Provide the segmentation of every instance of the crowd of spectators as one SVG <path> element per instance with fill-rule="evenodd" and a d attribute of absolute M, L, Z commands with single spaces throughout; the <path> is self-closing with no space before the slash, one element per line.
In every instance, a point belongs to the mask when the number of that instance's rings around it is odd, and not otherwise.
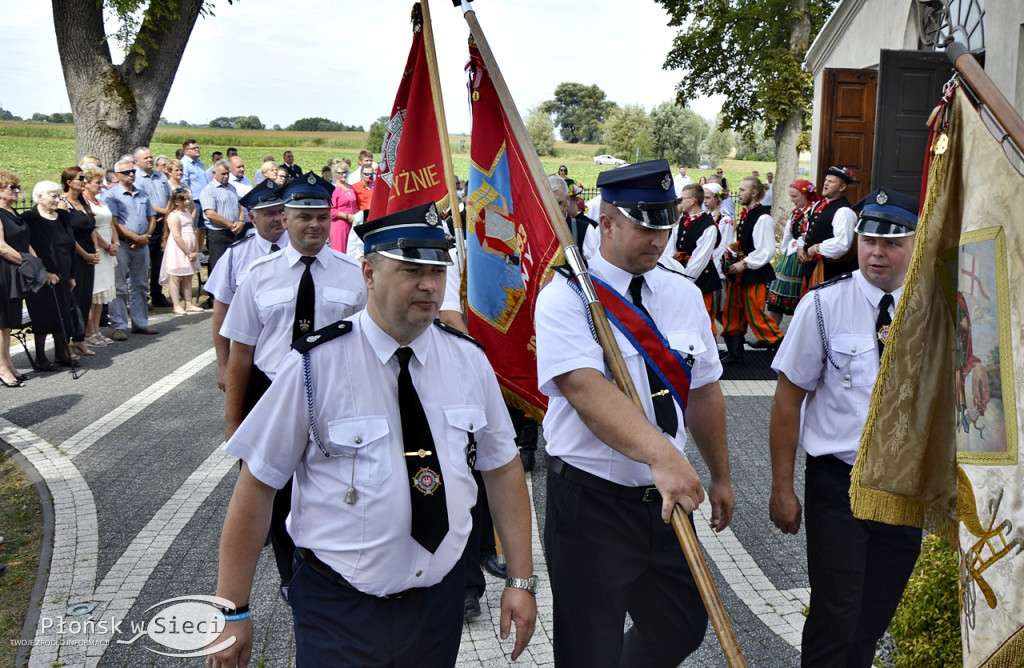
<path fill-rule="evenodd" d="M 91 154 L 61 172 L 58 181 L 41 180 L 32 190 L 32 207 L 25 206 L 19 175 L 0 169 L 0 381 L 6 388 L 24 387 L 29 375 L 16 367 L 10 355 L 13 332 L 34 337 L 34 351 L 28 355 L 32 369 L 39 373 L 79 367 L 84 358 L 135 335 L 155 335 L 157 330 L 149 326 L 149 312 L 166 308 L 176 315 L 200 314 L 212 305 L 209 296 L 199 299 L 204 279 L 227 247 L 252 233 L 252 221 L 237 200 L 267 178 L 280 186 L 304 174 L 291 151 L 284 151 L 281 163 L 268 153 L 251 181 L 245 173 L 245 164 L 234 147 L 213 152 L 210 166 L 203 164 L 200 144 L 188 139 L 174 156 L 153 155 L 146 146 L 119 157 L 108 170 Z M 344 253 L 351 227 L 361 221 L 369 204 L 375 169 L 370 151 L 361 151 L 353 171 L 350 158 L 331 159 L 322 170 L 336 186 L 333 212 L 331 239 Z"/>

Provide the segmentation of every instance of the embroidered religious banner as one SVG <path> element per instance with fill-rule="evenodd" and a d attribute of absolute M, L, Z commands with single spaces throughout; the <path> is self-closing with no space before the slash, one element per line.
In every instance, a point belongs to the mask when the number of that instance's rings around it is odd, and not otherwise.
<path fill-rule="evenodd" d="M 373 219 L 431 201 L 435 202 L 441 211 L 446 210 L 448 200 L 436 114 L 428 67 L 428 57 L 423 34 L 424 25 L 419 3 L 413 7 L 413 41 L 387 126 L 378 164 L 378 169 L 367 219 Z"/>
<path fill-rule="evenodd" d="M 887 522 L 922 526 L 942 531 L 958 544 L 960 563 L 959 587 L 964 666 L 1024 666 L 1024 600 L 1017 588 L 1024 580 L 1024 471 L 1019 458 L 1018 439 L 1024 417 L 1018 413 L 1019 390 L 1024 388 L 1024 294 L 1019 287 L 1024 279 L 1024 229 L 1019 212 L 1024 210 L 1024 162 L 1011 145 L 1004 150 L 1001 130 L 991 129 L 960 87 L 950 89 L 933 118 L 929 178 L 910 271 L 891 328 L 853 476 L 851 498 L 856 516 Z"/>
<path fill-rule="evenodd" d="M 540 418 L 546 408 L 546 398 L 537 390 L 534 309 L 538 291 L 551 277 L 552 267 L 563 257 L 536 184 L 530 176 L 524 157 L 534 147 L 518 145 L 508 119 L 516 110 L 504 110 L 476 46 L 471 43 L 467 69 L 472 110 L 472 134 L 466 208 L 467 316 L 470 334 L 483 343 L 507 400 L 529 414 Z"/>

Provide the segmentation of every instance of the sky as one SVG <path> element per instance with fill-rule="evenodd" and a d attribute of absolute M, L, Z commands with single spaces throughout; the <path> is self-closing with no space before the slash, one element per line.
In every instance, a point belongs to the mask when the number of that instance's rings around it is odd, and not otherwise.
<path fill-rule="evenodd" d="M 198 19 L 162 113 L 168 120 L 202 124 L 220 116 L 257 115 L 267 127 L 286 126 L 302 117 L 324 117 L 349 125 L 368 127 L 380 116 L 389 116 L 411 42 L 410 0 L 235 0 L 215 0 L 215 16 Z M 521 115 L 553 96 L 556 86 L 564 81 L 599 86 L 615 103 L 640 105 L 648 110 L 675 97 L 674 87 L 684 73 L 661 69 L 676 32 L 667 25 L 667 14 L 655 0 L 563 0 L 473 0 L 473 8 Z M 19 116 L 70 111 L 54 35 L 51 3 L 44 0 L 0 0 L 0 40 L 5 54 L 23 56 L 0 69 L 0 106 Z M 451 134 L 469 133 L 470 125 L 463 68 L 467 59 L 466 41 L 470 31 L 462 13 L 447 0 L 430 2 L 448 129 Z M 723 100 L 718 97 L 691 101 L 690 107 L 712 121 Z"/>

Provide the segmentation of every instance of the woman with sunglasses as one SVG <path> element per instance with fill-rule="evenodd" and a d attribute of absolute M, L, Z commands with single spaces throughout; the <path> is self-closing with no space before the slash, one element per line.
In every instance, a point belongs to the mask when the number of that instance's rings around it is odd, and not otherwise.
<path fill-rule="evenodd" d="M 21 253 L 30 253 L 30 233 L 27 225 L 13 207 L 21 193 L 18 174 L 0 169 L 0 255 L 0 381 L 6 387 L 13 388 L 24 387 L 24 382 L 28 377 L 17 370 L 10 356 L 11 330 L 22 326 L 22 298 L 18 281 L 18 268 L 22 262 Z"/>
<path fill-rule="evenodd" d="M 95 227 L 93 239 L 99 255 L 99 261 L 94 267 L 93 285 L 90 308 L 87 315 L 86 332 L 86 344 L 95 347 L 102 347 L 115 343 L 112 339 L 104 336 L 98 331 L 103 307 L 116 297 L 115 276 L 116 260 L 119 248 L 119 242 L 116 230 L 112 224 L 113 214 L 100 197 L 103 190 L 104 173 L 101 168 L 93 165 L 86 165 L 83 169 L 86 178 L 83 195 L 94 217 Z"/>
<path fill-rule="evenodd" d="M 87 346 L 85 340 L 86 319 L 91 309 L 94 281 L 95 266 L 100 263 L 100 255 L 97 251 L 94 235 L 96 230 L 95 218 L 91 209 L 83 194 L 87 178 L 80 167 L 74 166 L 64 170 L 61 176 L 61 182 L 64 193 L 59 204 L 60 209 L 68 212 L 70 225 L 75 241 L 75 253 L 72 266 L 72 275 L 75 284 L 71 294 L 78 309 L 81 320 L 77 331 L 72 335 L 71 349 L 80 355 L 87 356 L 96 355 Z"/>
<path fill-rule="evenodd" d="M 71 310 L 73 285 L 72 268 L 75 246 L 68 213 L 58 208 L 62 189 L 57 183 L 42 180 L 33 188 L 33 199 L 37 204 L 22 216 L 30 231 L 30 245 L 46 268 L 46 284 L 37 292 L 25 295 L 31 317 L 36 349 L 35 368 L 40 371 L 56 371 L 55 365 L 48 361 L 46 354 L 46 336 L 53 336 L 56 364 L 67 367 L 79 367 L 76 356 L 70 350 L 66 336 L 72 324 Z"/>
<path fill-rule="evenodd" d="M 350 231 L 356 219 L 357 207 L 357 199 L 353 188 L 346 183 L 350 173 L 348 165 L 344 160 L 337 160 L 333 163 L 334 185 L 331 201 L 331 223 L 329 235 L 329 242 L 332 249 L 342 253 L 346 253 Z"/>

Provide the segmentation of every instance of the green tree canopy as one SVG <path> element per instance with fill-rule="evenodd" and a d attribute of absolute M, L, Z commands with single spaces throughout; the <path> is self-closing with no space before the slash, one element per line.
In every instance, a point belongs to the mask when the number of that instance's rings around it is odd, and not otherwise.
<path fill-rule="evenodd" d="M 683 69 L 686 75 L 677 86 L 677 99 L 683 103 L 700 95 L 721 94 L 725 96 L 719 128 L 750 128 L 756 120 L 763 121 L 776 146 L 776 175 L 779 182 L 788 183 L 797 176 L 798 147 L 805 131 L 805 123 L 813 97 L 812 76 L 800 68 L 807 49 L 839 0 L 656 0 L 669 12 L 669 24 L 680 28 L 665 62 L 665 69 Z M 773 214 L 778 218 L 785 216 L 792 206 L 787 197 L 774 199 Z"/>
<path fill-rule="evenodd" d="M 772 161 L 776 160 L 776 144 L 773 136 L 767 136 L 766 127 L 764 121 L 755 121 L 751 127 L 745 128 L 737 135 L 737 157 L 744 160 Z"/>
<path fill-rule="evenodd" d="M 604 143 L 608 146 L 609 152 L 617 157 L 621 157 L 631 162 L 651 158 L 654 154 L 654 143 L 652 137 L 655 124 L 640 105 L 627 105 L 612 110 L 603 125 Z"/>
<path fill-rule="evenodd" d="M 538 155 L 545 156 L 549 156 L 554 154 L 554 127 L 548 114 L 543 112 L 540 108 L 535 108 L 530 110 L 525 121 L 525 126 L 536 151 Z"/>
<path fill-rule="evenodd" d="M 659 157 L 666 158 L 672 165 L 683 164 L 694 167 L 699 161 L 701 145 L 711 130 L 709 122 L 692 110 L 681 106 L 673 102 L 665 102 L 652 109 L 654 153 Z"/>
<path fill-rule="evenodd" d="M 713 166 L 717 166 L 722 160 L 730 155 L 736 146 L 736 142 L 735 133 L 730 129 L 723 129 L 715 127 L 701 145 L 701 158 L 706 157 Z"/>
<path fill-rule="evenodd" d="M 727 96 L 722 111 L 722 126 L 734 128 L 748 127 L 757 119 L 763 120 L 772 131 L 793 113 L 808 108 L 812 98 L 812 77 L 800 67 L 808 46 L 836 5 L 837 0 L 716 0 L 657 0 L 670 14 L 670 25 L 681 28 L 665 61 L 665 68 L 685 70 L 686 75 L 676 86 L 681 103 L 702 95 L 721 94 Z M 804 39 L 795 34 L 794 22 L 808 20 L 810 32 Z"/>
<path fill-rule="evenodd" d="M 371 124 L 369 131 L 369 136 L 367 142 L 367 148 L 376 153 L 382 153 L 383 149 L 383 144 L 387 129 L 387 124 L 390 119 L 388 116 L 381 116 Z"/>
<path fill-rule="evenodd" d="M 291 131 L 320 132 L 353 131 L 362 131 L 362 126 L 350 126 L 321 117 L 308 117 L 296 121 L 285 129 Z"/>
<path fill-rule="evenodd" d="M 606 99 L 606 94 L 596 85 L 587 86 L 577 83 L 564 82 L 558 85 L 555 90 L 554 99 L 544 102 L 539 109 L 544 112 L 555 117 L 555 123 L 558 127 L 562 140 L 571 143 L 599 143 L 601 136 L 601 124 L 606 120 L 607 116 L 617 105 L 613 102 Z"/>

